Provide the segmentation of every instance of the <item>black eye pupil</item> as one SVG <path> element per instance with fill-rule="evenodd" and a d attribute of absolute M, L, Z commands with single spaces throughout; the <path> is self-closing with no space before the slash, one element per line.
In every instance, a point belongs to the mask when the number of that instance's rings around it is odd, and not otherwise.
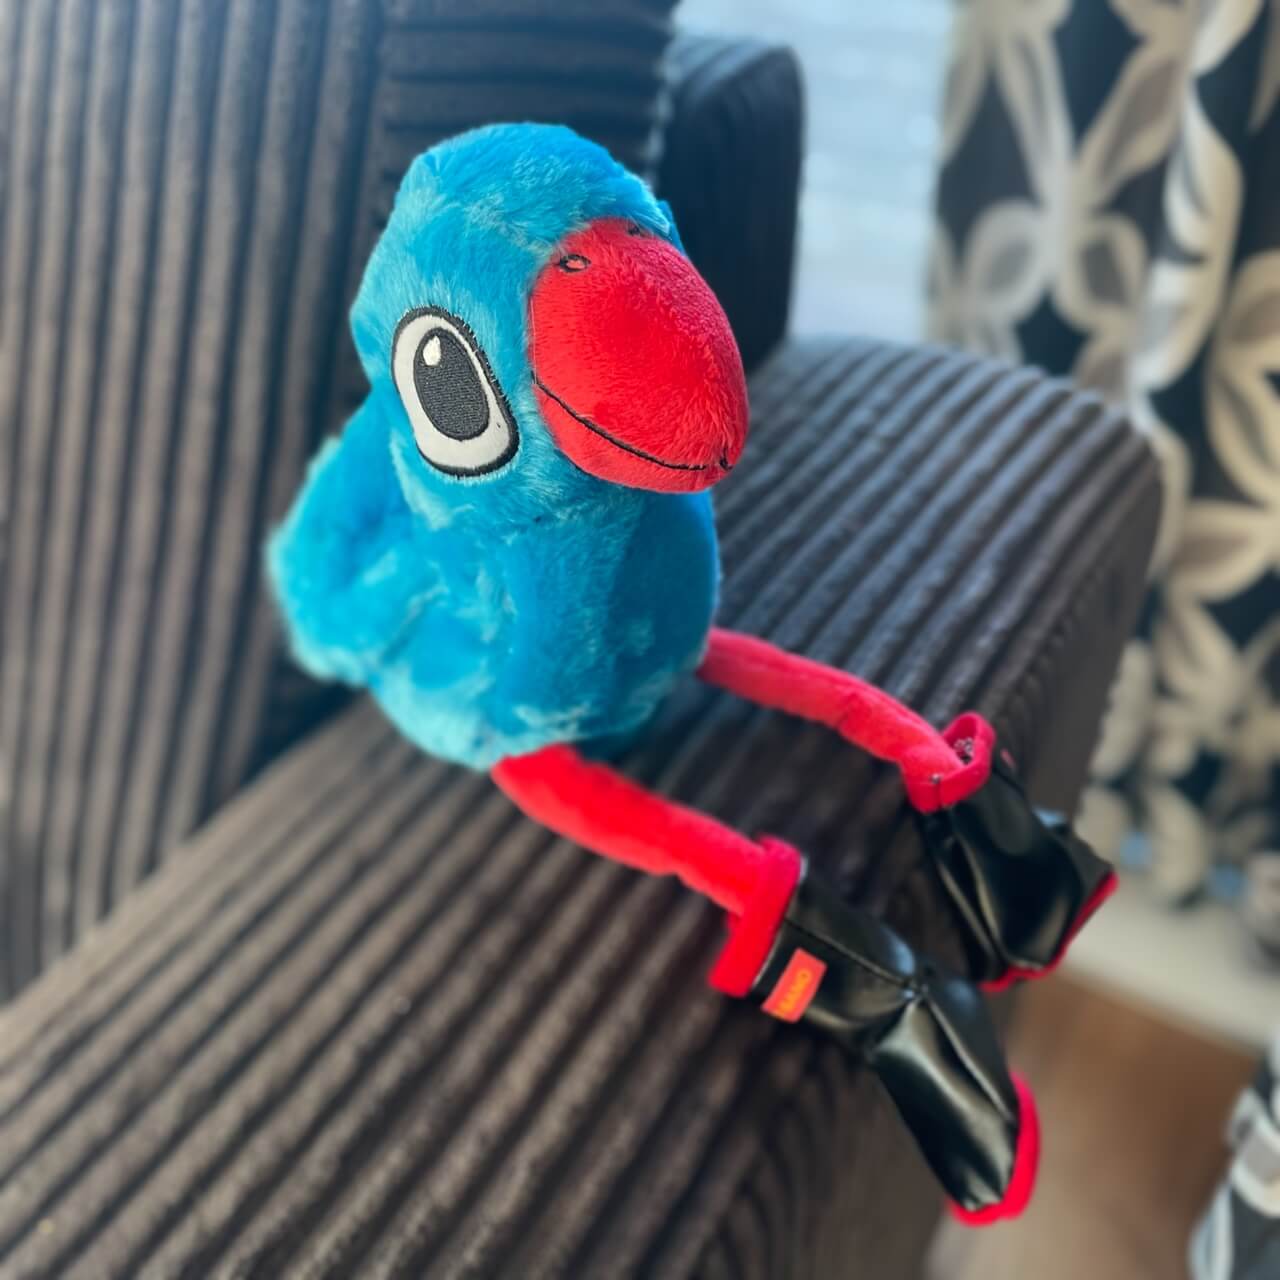
<path fill-rule="evenodd" d="M 558 267 L 567 272 L 576 272 L 586 269 L 590 264 L 590 260 L 582 254 L 573 253 L 564 256 L 558 262 Z"/>
<path fill-rule="evenodd" d="M 443 434 L 452 439 L 462 441 L 474 439 L 484 433 L 489 421 L 489 404 L 474 363 L 461 341 L 446 329 L 434 329 L 425 335 L 415 353 L 413 369 L 414 381 L 419 402 L 433 425 Z"/>

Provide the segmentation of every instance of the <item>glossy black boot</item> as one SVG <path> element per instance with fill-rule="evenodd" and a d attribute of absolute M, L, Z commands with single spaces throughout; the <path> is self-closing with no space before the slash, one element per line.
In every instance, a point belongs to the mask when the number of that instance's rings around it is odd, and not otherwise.
<path fill-rule="evenodd" d="M 1080 838 L 1063 816 L 1032 808 L 1007 752 L 1002 750 L 992 730 L 977 716 L 965 716 L 945 733 L 963 761 L 967 752 L 990 760 L 985 782 L 962 798 L 920 816 L 925 838 L 946 889 L 964 923 L 971 971 L 991 991 L 1016 980 L 1046 976 L 1059 964 L 1073 938 L 1116 887 L 1115 871 Z"/>
<path fill-rule="evenodd" d="M 961 1218 L 975 1225 L 1017 1215 L 1027 1203 L 1034 1181 L 1039 1138 L 1030 1092 L 1009 1074 L 981 995 L 970 983 L 940 972 L 874 917 L 849 905 L 816 880 L 806 864 L 750 996 L 776 1017 L 817 1026 L 874 1067 Z"/>

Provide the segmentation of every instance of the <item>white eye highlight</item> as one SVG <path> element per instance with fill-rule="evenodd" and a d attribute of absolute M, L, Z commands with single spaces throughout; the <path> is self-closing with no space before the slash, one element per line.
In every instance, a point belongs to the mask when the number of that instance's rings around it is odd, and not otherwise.
<path fill-rule="evenodd" d="M 493 472 L 509 461 L 517 449 L 518 435 L 510 408 L 472 331 L 463 321 L 440 308 L 424 307 L 405 314 L 393 338 L 392 375 L 411 424 L 419 452 L 428 463 L 444 473 L 457 476 L 475 476 Z"/>

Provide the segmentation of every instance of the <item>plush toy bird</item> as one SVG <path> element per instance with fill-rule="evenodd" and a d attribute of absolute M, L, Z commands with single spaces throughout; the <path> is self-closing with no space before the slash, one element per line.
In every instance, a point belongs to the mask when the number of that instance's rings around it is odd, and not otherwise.
<path fill-rule="evenodd" d="M 676 683 L 693 675 L 786 712 L 819 720 L 898 768 L 969 944 L 975 973 L 992 984 L 1047 972 L 1113 884 L 1109 870 L 1061 821 L 1034 813 L 989 725 L 970 713 L 941 733 L 889 696 L 851 676 L 713 626 L 719 569 L 709 489 L 739 462 L 748 433 L 748 401 L 740 358 L 726 316 L 683 252 L 670 211 L 602 149 L 561 127 L 505 124 L 463 134 L 419 156 L 405 177 L 352 309 L 353 335 L 371 390 L 340 436 L 323 446 L 269 551 L 269 570 L 296 657 L 312 674 L 366 687 L 402 733 L 430 753 L 484 771 L 530 816 L 595 851 L 651 873 L 675 875 L 726 910 L 729 938 L 710 975 L 716 988 L 830 1033 L 876 1069 L 962 1218 L 978 1224 L 1018 1213 L 1031 1195 L 1037 1144 L 1035 1112 L 1027 1089 L 1008 1073 L 976 988 L 939 970 L 881 924 L 823 887 L 800 853 L 780 838 L 751 838 L 642 788 L 601 762 L 616 744 L 643 730 Z"/>

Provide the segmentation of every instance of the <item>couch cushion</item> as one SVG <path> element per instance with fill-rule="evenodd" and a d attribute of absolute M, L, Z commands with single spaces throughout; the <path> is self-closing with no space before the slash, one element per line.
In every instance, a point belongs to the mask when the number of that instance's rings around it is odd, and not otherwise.
<path fill-rule="evenodd" d="M 671 90 L 671 119 L 665 131 L 658 180 L 660 194 L 671 203 L 686 251 L 716 294 L 732 325 L 746 368 L 751 371 L 781 341 L 787 329 L 793 277 L 803 139 L 804 98 L 799 60 L 789 47 L 735 37 L 679 33 L 668 51 L 667 64 Z"/>
<path fill-rule="evenodd" d="M 0 6 L 0 574 L 0 999 L 33 976 L 142 877 L 260 762 L 334 704 L 284 665 L 273 612 L 258 589 L 260 549 L 268 525 L 284 511 L 318 435 L 337 426 L 363 388 L 345 328 L 346 306 L 408 160 L 450 132 L 486 121 L 529 118 L 571 123 L 638 168 L 647 163 L 673 0 L 253 0 L 186 4 L 140 0 L 25 0 Z"/>
<path fill-rule="evenodd" d="M 824 1042 L 713 995 L 699 980 L 720 938 L 716 915 L 670 881 L 646 879 L 577 851 L 524 821 L 486 781 L 415 755 L 363 703 L 283 759 L 184 846 L 162 872 L 0 1017 L 0 1273 L 17 1277 L 278 1276 L 835 1276 L 867 1259 L 878 1280 L 916 1275 L 938 1199 L 874 1080 Z M 1079 789 L 1110 673 L 1139 598 L 1158 494 L 1148 450 L 1115 413 L 1038 375 L 955 355 L 841 341 L 785 346 L 753 383 L 756 434 L 718 505 L 726 562 L 723 621 L 880 680 L 940 720 L 969 705 L 990 714 L 1030 766 L 1038 795 L 1069 801 Z M 749 831 L 772 830 L 798 843 L 855 899 L 889 915 L 918 945 L 955 957 L 953 929 L 894 778 L 821 730 L 749 707 L 689 682 L 628 768 Z"/>

